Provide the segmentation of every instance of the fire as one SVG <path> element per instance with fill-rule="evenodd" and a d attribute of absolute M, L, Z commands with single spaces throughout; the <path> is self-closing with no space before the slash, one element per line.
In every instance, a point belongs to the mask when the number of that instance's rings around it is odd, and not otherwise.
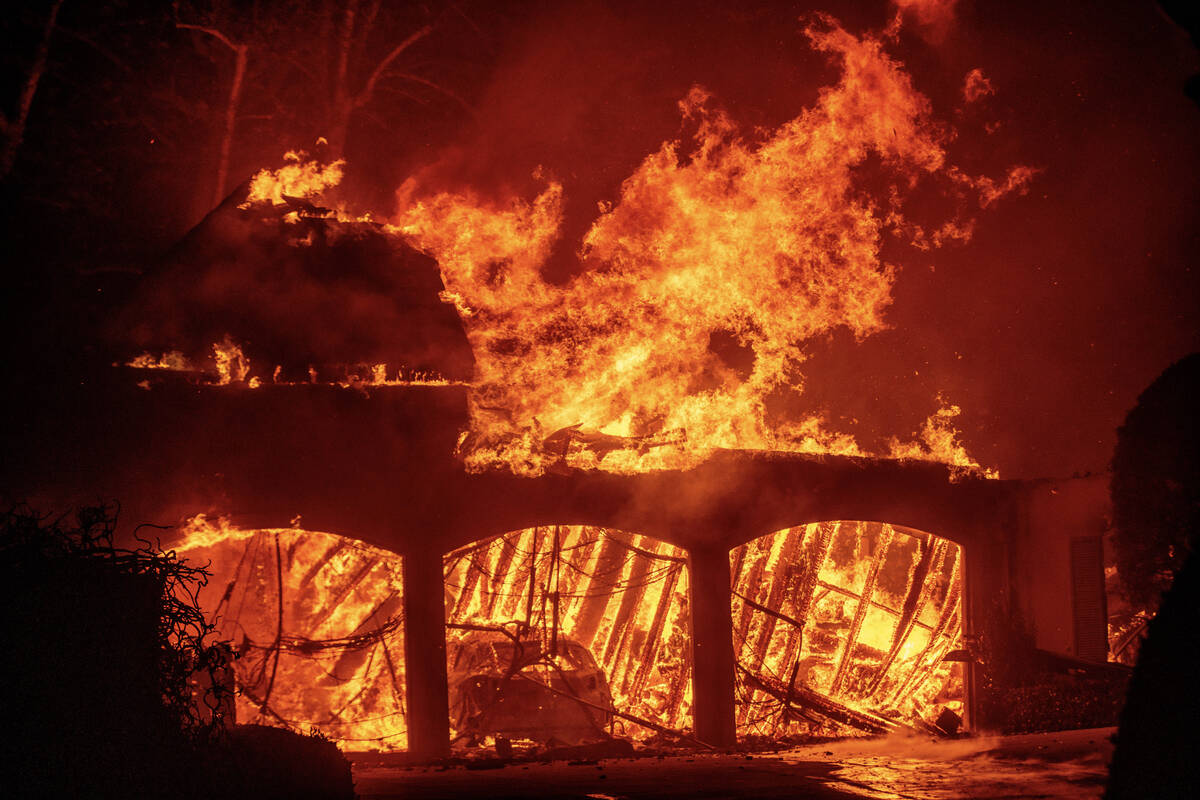
<path fill-rule="evenodd" d="M 217 381 L 218 385 L 227 385 L 234 382 L 241 383 L 245 381 L 250 370 L 250 365 L 241 348 L 227 336 L 224 341 L 213 345 L 213 355 L 218 378 Z"/>
<path fill-rule="evenodd" d="M 911 11 L 915 14 L 919 23 L 924 24 L 949 24 L 953 19 L 957 0 L 893 0 L 894 4 L 902 11 Z"/>
<path fill-rule="evenodd" d="M 806 345 L 841 328 L 861 340 L 885 329 L 898 269 L 881 257 L 884 237 L 896 237 L 923 251 L 970 239 L 976 213 L 1028 188 L 1037 171 L 1018 165 L 999 178 L 970 175 L 948 160 L 944 145 L 954 132 L 933 117 L 930 104 L 885 48 L 896 29 L 855 37 L 830 17 L 817 15 L 805 29 L 810 45 L 841 67 L 840 80 L 822 90 L 815 104 L 775 130 L 746 135 L 703 87 L 694 87 L 678 105 L 688 137 L 664 143 L 626 179 L 615 202 L 605 204 L 580 243 L 578 274 L 563 286 L 543 280 L 542 270 L 562 235 L 565 186 L 549 174 L 534 173 L 544 186 L 534 199 L 488 199 L 474 193 L 426 192 L 412 180 L 400 188 L 398 213 L 382 230 L 405 238 L 437 259 L 445 287 L 440 298 L 457 309 L 475 354 L 476 372 L 470 388 L 471 425 L 458 450 L 469 470 L 500 468 L 534 476 L 559 465 L 624 472 L 692 467 L 719 447 L 933 460 L 994 478 L 970 456 L 954 426 L 960 408 L 943 399 L 911 441 L 892 437 L 885 452 L 871 452 L 818 415 L 782 410 L 805 392 Z M 257 173 L 243 208 L 319 195 L 341 181 L 343 162 L 325 165 L 293 151 L 282 168 Z M 378 364 L 348 365 L 330 381 L 311 368 L 311 380 L 349 387 L 449 384 L 437 375 L 409 375 Z M 229 337 L 214 347 L 215 384 L 261 386 L 269 376 L 254 374 L 238 343 Z M 905 212 L 910 193 L 928 185 L 955 200 L 959 210 L 941 221 L 914 221 Z M 884 174 L 886 187 L 867 191 L 859 175 L 868 160 Z M 314 212 L 344 222 L 364 218 L 313 206 Z M 991 88 L 980 71 L 973 70 L 964 85 Z M 141 356 L 132 365 L 155 365 L 153 356 Z"/>
<path fill-rule="evenodd" d="M 962 412 L 958 406 L 945 404 L 939 396 L 940 408 L 924 422 L 917 442 L 904 442 L 893 436 L 889 444 L 889 455 L 893 458 L 937 461 L 953 466 L 952 477 L 956 478 L 971 473 L 981 474 L 988 478 L 995 479 L 1000 478 L 997 470 L 981 467 L 967 452 L 952 421 Z"/>
<path fill-rule="evenodd" d="M 285 165 L 276 170 L 261 170 L 252 178 L 248 195 L 243 208 L 256 203 L 269 203 L 275 206 L 284 205 L 286 197 L 299 198 L 313 197 L 341 182 L 345 162 L 341 160 L 323 166 L 316 160 L 310 159 L 307 153 L 291 151 L 284 155 Z"/>
<path fill-rule="evenodd" d="M 406 745 L 405 721 L 401 557 L 336 535 L 297 529 L 241 529 L 222 519 L 211 520 L 200 514 L 187 522 L 177 552 L 200 563 L 209 562 L 213 578 L 200 594 L 200 605 L 240 656 L 234 665 L 238 684 L 237 713 L 239 722 L 282 726 L 305 732 L 316 729 L 348 749 L 403 749 Z"/>
<path fill-rule="evenodd" d="M 148 353 L 144 353 L 127 362 L 126 366 L 142 369 L 158 369 L 172 371 L 186 371 L 190 369 L 190 365 L 183 353 L 179 351 L 170 351 L 157 356 Z"/>
<path fill-rule="evenodd" d="M 227 334 L 222 340 L 211 345 L 212 356 L 203 363 L 192 362 L 180 351 L 172 351 L 158 355 L 142 353 L 124 364 L 131 368 L 190 373 L 204 376 L 201 382 L 217 386 L 243 385 L 253 389 L 262 386 L 267 381 L 275 385 L 297 385 L 280 379 L 282 368 L 277 364 L 268 376 L 255 373 L 242 345 Z M 389 386 L 451 386 L 460 384 L 432 371 L 409 369 L 403 366 L 393 369 L 386 363 L 343 365 L 335 376 L 322 378 L 315 368 L 310 368 L 308 383 L 359 389 Z"/>
<path fill-rule="evenodd" d="M 734 633 L 740 677 L 738 732 L 772 736 L 801 732 L 881 732 L 905 725 L 920 728 L 934 723 L 940 708 L 963 714 L 962 674 L 942 658 L 961 645 L 961 550 L 947 541 L 903 533 L 884 523 L 828 522 L 782 531 L 735 549 L 731 557 L 734 575 Z"/>
<path fill-rule="evenodd" d="M 464 454 L 470 468 L 503 467 L 535 475 L 559 460 L 578 467 L 628 471 L 689 466 L 716 448 L 754 448 L 863 455 L 853 436 L 828 430 L 822 418 L 786 419 L 767 411 L 768 395 L 803 391 L 804 343 L 840 328 L 861 339 L 884 329 L 897 270 L 881 259 L 881 239 L 893 234 L 925 248 L 970 238 L 972 219 L 958 215 L 930 233 L 903 216 L 904 195 L 923 181 L 974 194 L 979 209 L 1010 193 L 1023 191 L 1034 173 L 1019 167 L 1001 180 L 973 178 L 946 161 L 943 131 L 901 65 L 886 54 L 881 39 L 855 36 L 821 16 L 806 31 L 812 46 L 841 64 L 841 81 L 823 90 L 816 105 L 760 139 L 749 139 L 699 86 L 679 103 L 683 121 L 697 132 L 687 141 L 666 142 L 627 179 L 615 204 L 606 204 L 581 243 L 579 274 L 564 287 L 543 281 L 540 270 L 561 232 L 564 186 L 542 174 L 544 188 L 534 200 L 489 201 L 469 193 L 421 195 L 412 183 L 403 186 L 393 229 L 437 257 L 448 292 L 460 311 L 478 362 L 472 397 L 472 435 Z M 948 427 L 952 405 L 932 415 L 919 442 L 892 445 L 895 453 L 976 467 Z M 892 183 L 885 198 L 866 197 L 856 184 L 855 171 L 869 156 L 881 159 Z M 548 451 L 544 442 L 555 435 L 571 439 L 565 452 Z M 606 441 L 601 453 L 570 431 L 587 432 Z"/>
<path fill-rule="evenodd" d="M 969 71 L 964 81 L 963 92 L 964 100 L 968 103 L 976 102 L 996 92 L 991 82 L 983 73 L 981 69 L 977 68 Z"/>
<path fill-rule="evenodd" d="M 244 529 L 200 515 L 187 521 L 177 552 L 209 565 L 214 577 L 200 594 L 201 607 L 242 657 L 234 664 L 239 688 L 238 721 L 319 730 L 348 749 L 405 747 L 404 674 L 401 558 L 343 537 L 298 529 Z M 686 553 L 651 538 L 580 526 L 556 526 L 519 531 L 470 545 L 445 556 L 447 633 L 451 697 L 461 697 L 461 684 L 479 675 L 467 669 L 471 643 L 490 631 L 499 644 L 514 636 L 541 655 L 524 679 L 551 681 L 546 673 L 569 668 L 569 659 L 583 648 L 604 678 L 594 698 L 619 714 L 597 730 L 643 739 L 662 729 L 679 730 L 690 727 L 692 689 L 688 636 Z M 454 731 L 459 742 L 485 737 L 466 728 Z M 500 675 L 510 664 L 494 665 Z"/>
<path fill-rule="evenodd" d="M 566 668 L 571 647 L 584 648 L 603 673 L 606 686 L 592 691 L 590 702 L 610 706 L 622 715 L 610 721 L 616 732 L 637 739 L 647 738 L 662 728 L 677 730 L 690 727 L 692 694 L 687 611 L 688 576 L 685 551 L 651 538 L 583 526 L 553 526 L 518 531 L 466 547 L 445 557 L 452 704 L 458 685 L 472 676 L 459 665 L 465 658 L 454 654 L 478 637 L 479 631 L 509 632 L 495 638 L 516 637 L 530 650 L 543 654 L 536 674 Z M 452 721 L 462 723 L 472 718 L 460 708 L 451 708 Z M 454 731 L 460 741 L 481 735 L 468 728 Z M 501 676 L 510 665 L 502 659 L 490 671 Z M 592 738 L 598 738 L 604 726 L 598 724 Z"/>
<path fill-rule="evenodd" d="M 570 715 L 543 714 L 527 738 L 594 739 L 613 733 L 641 741 L 667 732 L 669 738 L 691 728 L 692 692 L 687 553 L 649 537 L 583 526 L 549 526 L 512 532 L 450 552 L 444 560 L 448 671 L 454 741 L 463 746 L 487 744 L 504 724 L 516 725 L 565 688 L 592 716 L 582 728 L 567 729 Z M 963 713 L 962 674 L 942 657 L 961 646 L 961 552 L 950 542 L 876 523 L 820 522 L 766 536 L 731 551 L 733 637 L 738 659 L 739 735 L 876 732 L 931 725 L 942 709 Z M 241 656 L 236 663 L 239 720 L 322 732 L 349 750 L 406 746 L 401 558 L 343 537 L 299 529 L 242 529 L 201 515 L 187 521 L 179 553 L 210 564 L 214 578 L 201 592 L 201 605 Z M 471 693 L 471 686 L 490 679 L 506 688 L 496 694 L 512 708 L 498 711 Z M 512 644 L 519 641 L 525 666 L 516 670 Z M 530 698 L 527 684 L 545 687 Z"/>

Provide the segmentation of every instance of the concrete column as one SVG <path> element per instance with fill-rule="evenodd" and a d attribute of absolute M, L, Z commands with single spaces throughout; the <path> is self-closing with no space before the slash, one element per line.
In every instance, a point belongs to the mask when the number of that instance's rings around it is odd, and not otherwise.
<path fill-rule="evenodd" d="M 976 654 L 978 646 L 978 628 L 976 616 L 980 605 L 979 599 L 975 595 L 980 583 L 976 573 L 979 565 L 978 554 L 964 545 L 960 557 L 963 561 L 960 571 L 962 584 L 961 595 L 962 634 L 963 644 L 969 653 Z M 967 660 L 964 665 L 964 705 L 963 726 L 966 731 L 976 733 L 980 730 L 981 725 L 978 690 L 980 679 L 979 666 L 973 657 Z"/>
<path fill-rule="evenodd" d="M 1007 624 L 1021 609 L 1013 604 L 1009 583 L 1010 566 L 1006 543 L 1006 517 L 993 514 L 994 522 L 978 524 L 962 546 L 962 631 L 964 646 L 970 652 L 981 656 L 981 648 L 987 638 L 994 634 L 996 626 Z M 964 723 L 967 730 L 974 732 L 991 727 L 994 722 L 983 714 L 984 707 L 995 705 L 985 702 L 983 678 L 985 666 L 972 659 L 966 663 L 964 692 L 965 708 Z"/>
<path fill-rule="evenodd" d="M 442 554 L 437 550 L 422 550 L 405 553 L 403 559 L 405 626 L 405 654 L 408 749 L 411 755 L 421 760 L 443 758 L 449 756 L 449 723 Z"/>
<path fill-rule="evenodd" d="M 711 550 L 692 550 L 689 556 L 689 573 L 693 667 L 693 695 L 694 729 L 696 738 L 717 747 L 727 747 L 736 744 L 734 679 L 735 663 L 732 634 L 731 595 L 731 577 L 727 549 L 718 548 Z"/>

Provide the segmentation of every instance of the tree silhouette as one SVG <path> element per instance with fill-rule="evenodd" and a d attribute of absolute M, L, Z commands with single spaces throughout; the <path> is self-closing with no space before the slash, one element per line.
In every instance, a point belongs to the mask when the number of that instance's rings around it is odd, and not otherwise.
<path fill-rule="evenodd" d="M 1114 454 L 1111 493 L 1114 513 L 1116 558 L 1123 591 L 1131 603 L 1149 609 L 1157 608 L 1161 594 L 1168 588 L 1192 549 L 1200 517 L 1200 425 L 1195 408 L 1200 391 L 1200 352 L 1185 357 L 1168 368 L 1145 390 L 1119 430 Z"/>

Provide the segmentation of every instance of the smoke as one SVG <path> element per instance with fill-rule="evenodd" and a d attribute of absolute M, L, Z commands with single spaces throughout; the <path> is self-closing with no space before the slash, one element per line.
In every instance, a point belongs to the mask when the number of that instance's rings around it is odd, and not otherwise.
<path fill-rule="evenodd" d="M 981 69 L 975 68 L 968 73 L 964 81 L 963 92 L 964 100 L 968 103 L 974 103 L 985 97 L 995 94 L 995 90 L 989 79 L 984 75 Z"/>
<path fill-rule="evenodd" d="M 457 380 L 470 379 L 473 361 L 453 309 L 438 298 L 442 287 L 435 262 L 369 223 L 304 217 L 284 203 L 249 202 L 250 184 L 239 189 L 181 241 L 142 281 L 137 293 L 111 324 L 111 336 L 120 358 L 146 351 L 154 355 L 176 351 L 195 369 L 222 374 L 223 380 L 308 381 L 312 375 L 328 382 L 373 375 L 380 364 L 387 380 L 422 373 Z"/>
<path fill-rule="evenodd" d="M 944 40 L 955 20 L 957 0 L 892 0 L 901 18 L 907 18 L 916 22 L 922 36 L 932 43 L 939 43 Z"/>

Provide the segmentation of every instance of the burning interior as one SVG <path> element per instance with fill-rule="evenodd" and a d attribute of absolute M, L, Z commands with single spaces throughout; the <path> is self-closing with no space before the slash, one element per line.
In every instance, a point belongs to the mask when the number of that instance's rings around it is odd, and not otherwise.
<path fill-rule="evenodd" d="M 233 648 L 238 689 L 236 713 L 238 720 L 307 731 L 317 730 L 349 749 L 406 748 L 403 630 L 403 574 L 400 556 L 338 535 L 296 529 L 246 530 L 198 516 L 190 520 L 179 552 L 210 565 L 212 579 L 199 595 L 203 607 Z"/>
<path fill-rule="evenodd" d="M 588 526 L 549 526 L 515 532 L 469 546 L 446 556 L 446 592 L 452 736 L 467 743 L 502 736 L 574 744 L 618 734 L 635 739 L 675 734 L 691 726 L 691 683 L 686 556 L 681 549 L 648 537 Z M 532 719 L 542 707 L 554 710 L 543 719 Z"/>
<path fill-rule="evenodd" d="M 964 713 L 963 670 L 953 659 L 962 646 L 960 546 L 946 540 L 880 523 L 824 522 L 782 531 L 736 548 L 732 553 L 734 636 L 739 679 L 738 734 L 781 738 L 794 732 L 883 733 L 906 727 L 956 733 Z"/>
<path fill-rule="evenodd" d="M 582 744 L 615 737 L 672 744 L 694 740 L 688 556 L 685 550 L 653 538 L 592 526 L 555 524 L 482 539 L 443 556 L 449 731 L 454 748 L 494 747 L 499 740 L 545 746 Z M 886 524 L 855 522 L 814 523 L 760 537 L 731 551 L 732 642 L 736 655 L 738 737 L 776 740 L 808 735 L 859 735 L 910 729 L 955 733 L 965 712 L 962 664 L 961 548 L 950 541 Z M 214 577 L 200 597 L 204 608 L 236 651 L 238 719 L 321 732 L 349 750 L 401 750 L 407 747 L 402 558 L 349 538 L 295 528 L 250 531 L 199 516 L 189 521 L 180 551 L 209 563 Z"/>

